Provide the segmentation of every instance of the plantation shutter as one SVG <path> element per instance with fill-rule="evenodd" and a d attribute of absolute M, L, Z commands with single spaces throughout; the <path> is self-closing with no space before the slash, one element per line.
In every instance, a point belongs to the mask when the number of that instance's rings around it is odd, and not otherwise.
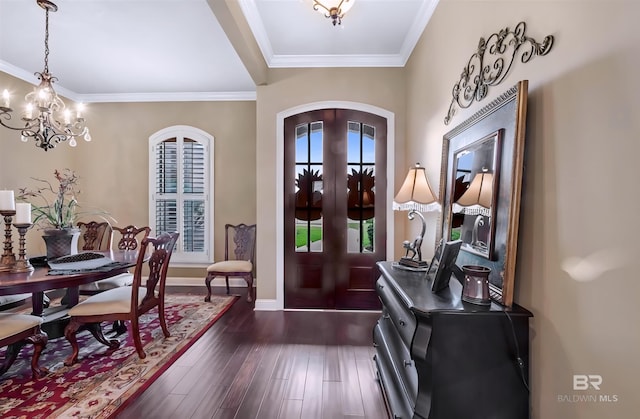
<path fill-rule="evenodd" d="M 156 163 L 156 167 L 155 172 L 156 176 L 156 196 L 155 205 L 156 209 L 155 226 L 155 230 L 159 233 L 163 232 L 178 231 L 177 197 L 178 167 L 178 145 L 176 137 L 161 142 L 156 147 L 155 159 Z"/>
<path fill-rule="evenodd" d="M 210 146 L 213 138 L 198 130 L 192 128 L 195 132 L 189 132 L 189 127 L 180 126 L 166 129 L 150 137 L 151 179 L 150 215 L 156 235 L 166 231 L 179 231 L 180 235 L 172 260 L 177 262 L 194 263 L 209 262 L 213 253 L 212 244 L 213 207 L 210 200 L 212 180 L 211 172 L 212 151 Z"/>
<path fill-rule="evenodd" d="M 184 251 L 189 252 L 202 252 L 205 248 L 205 201 L 204 197 L 205 187 L 205 147 L 201 144 L 185 137 L 183 145 L 183 191 L 185 198 L 183 205 L 184 222 L 183 241 Z"/>

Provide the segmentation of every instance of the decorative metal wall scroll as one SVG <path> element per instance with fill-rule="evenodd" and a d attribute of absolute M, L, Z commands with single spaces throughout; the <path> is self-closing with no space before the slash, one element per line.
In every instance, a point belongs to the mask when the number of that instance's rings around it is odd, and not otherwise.
<path fill-rule="evenodd" d="M 470 58 L 460 77 L 459 81 L 454 85 L 452 93 L 453 97 L 448 113 L 444 120 L 445 124 L 449 124 L 456 111 L 456 104 L 462 108 L 468 108 L 475 100 L 480 101 L 487 96 L 489 86 L 495 86 L 501 83 L 509 72 L 513 63 L 519 54 L 522 63 L 527 63 L 536 55 L 544 56 L 552 49 L 554 39 L 552 35 L 547 35 L 540 44 L 532 38 L 525 36 L 526 23 L 520 21 L 512 32 L 508 27 L 497 33 L 492 34 L 486 41 L 481 37 L 479 42 L 478 49 Z"/>

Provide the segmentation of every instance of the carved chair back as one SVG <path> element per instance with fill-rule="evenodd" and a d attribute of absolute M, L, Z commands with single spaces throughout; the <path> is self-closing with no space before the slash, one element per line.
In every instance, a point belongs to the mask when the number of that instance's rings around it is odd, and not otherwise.
<path fill-rule="evenodd" d="M 78 222 L 77 225 L 80 230 L 79 250 L 84 251 L 106 251 L 111 249 L 112 235 L 113 231 L 111 225 L 107 222 L 101 222 L 91 221 L 89 222 Z"/>
<path fill-rule="evenodd" d="M 169 266 L 169 262 L 179 236 L 178 232 L 164 233 L 155 238 L 147 237 L 142 240 L 136 264 L 132 289 L 131 308 L 136 317 L 147 312 L 154 307 L 160 305 L 160 309 L 163 309 L 167 270 Z M 148 268 L 148 275 L 146 278 L 146 284 L 142 283 L 142 273 L 148 251 L 150 250 L 147 264 Z M 138 301 L 139 287 L 146 286 L 146 294 L 142 301 Z"/>
<path fill-rule="evenodd" d="M 238 225 L 226 224 L 225 227 L 225 260 L 241 260 L 254 262 L 255 247 L 256 239 L 256 224 L 248 225 L 243 223 Z"/>
<path fill-rule="evenodd" d="M 117 244 L 117 249 L 123 251 L 132 251 L 137 249 L 141 241 L 149 236 L 151 228 L 147 226 L 138 228 L 133 225 L 129 225 L 123 228 L 113 226 L 115 227 L 112 228 L 120 233 L 120 238 Z"/>

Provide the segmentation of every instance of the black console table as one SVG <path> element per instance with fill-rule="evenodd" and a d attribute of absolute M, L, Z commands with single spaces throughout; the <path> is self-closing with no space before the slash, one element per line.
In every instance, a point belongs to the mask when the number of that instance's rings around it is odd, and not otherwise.
<path fill-rule="evenodd" d="M 452 276 L 449 287 L 437 294 L 432 293 L 431 286 L 424 273 L 415 273 L 394 268 L 391 262 L 379 262 L 380 275 L 376 289 L 383 305 L 382 315 L 374 328 L 373 339 L 376 350 L 375 361 L 378 377 L 392 418 L 455 419 L 525 419 L 530 417 L 530 400 L 528 387 L 529 353 L 529 318 L 533 316 L 529 311 L 514 304 L 510 309 L 494 303 L 486 307 L 461 302 L 462 285 Z"/>

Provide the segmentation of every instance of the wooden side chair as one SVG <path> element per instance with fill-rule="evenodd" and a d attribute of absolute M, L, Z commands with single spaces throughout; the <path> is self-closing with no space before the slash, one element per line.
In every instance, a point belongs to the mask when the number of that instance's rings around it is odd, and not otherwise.
<path fill-rule="evenodd" d="M 120 343 L 118 339 L 107 340 L 103 335 L 100 323 L 104 321 L 114 321 L 118 320 L 130 322 L 130 330 L 138 355 L 142 359 L 146 357 L 140 338 L 139 327 L 139 317 L 155 307 L 158 308 L 160 324 L 165 337 L 170 337 L 164 315 L 166 277 L 170 259 L 180 233 L 175 232 L 162 234 L 156 238 L 148 237 L 142 240 L 136 263 L 134 274 L 134 280 L 132 286 L 115 288 L 92 296 L 73 307 L 69 310 L 70 322 L 65 329 L 65 336 L 72 346 L 72 353 L 65 361 L 65 365 L 71 365 L 77 361 L 79 350 L 76 334 L 82 327 L 88 329 L 99 342 L 113 349 L 119 348 Z M 146 284 L 143 283 L 142 272 L 145 265 L 149 248 L 152 249 L 148 258 Z"/>
<path fill-rule="evenodd" d="M 211 298 L 211 281 L 218 276 L 225 276 L 227 294 L 229 294 L 229 277 L 243 277 L 247 283 L 248 288 L 247 297 L 247 302 L 252 302 L 253 286 L 253 275 L 256 239 L 256 224 L 248 225 L 243 223 L 238 225 L 225 224 L 225 254 L 224 261 L 220 261 L 212 264 L 207 268 L 207 275 L 205 282 L 207 289 L 207 295 L 204 301 L 209 302 Z"/>
<path fill-rule="evenodd" d="M 80 230 L 80 236 L 78 240 L 78 251 L 107 251 L 111 249 L 112 235 L 113 231 L 111 225 L 107 222 L 101 222 L 91 221 L 89 222 L 78 222 L 77 225 Z"/>
<path fill-rule="evenodd" d="M 132 224 L 123 228 L 115 226 L 109 228 L 119 233 L 119 239 L 116 245 L 118 250 L 125 251 L 136 251 L 141 241 L 149 236 L 151 228 L 147 226 L 138 228 Z M 119 287 L 132 285 L 133 281 L 133 273 L 124 273 L 115 276 L 91 283 L 80 286 L 80 294 L 87 295 L 91 295 L 111 289 Z M 111 250 L 111 245 L 112 239 L 109 242 L 109 248 L 105 249 L 86 249 L 89 250 Z"/>
<path fill-rule="evenodd" d="M 28 343 L 33 344 L 34 349 L 31 361 L 32 378 L 36 379 L 45 375 L 49 371 L 39 367 L 39 361 L 40 355 L 47 343 L 48 339 L 47 334 L 41 330 L 42 318 L 37 316 L 23 314 L 9 313 L 0 313 L 0 347 L 7 347 L 5 354 L 5 360 L 0 366 L 0 377 L 6 372 L 14 362 L 23 346 Z"/>

